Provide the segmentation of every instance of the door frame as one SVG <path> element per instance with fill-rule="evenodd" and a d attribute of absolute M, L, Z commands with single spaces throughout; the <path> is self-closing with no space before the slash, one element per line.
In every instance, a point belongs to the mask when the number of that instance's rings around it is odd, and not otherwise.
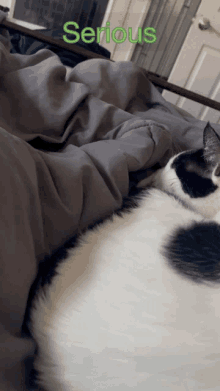
<path fill-rule="evenodd" d="M 190 58 L 186 66 L 184 60 L 187 56 L 187 52 L 189 47 L 195 47 L 197 42 L 202 40 L 202 34 L 210 33 L 210 43 L 207 38 L 207 42 L 206 45 L 212 47 L 212 34 L 217 35 L 219 34 L 219 40 L 220 38 L 220 33 L 219 24 L 216 15 L 209 15 L 209 11 L 212 12 L 212 8 L 209 8 L 207 13 L 207 5 L 212 0 L 202 0 L 194 18 L 193 18 L 191 26 L 186 37 L 170 74 L 168 81 L 169 82 L 183 88 L 187 88 L 190 91 L 189 87 L 187 87 L 188 79 L 184 76 L 192 74 L 193 69 L 194 65 L 192 57 Z M 202 31 L 198 30 L 192 38 L 192 30 L 199 22 L 202 17 L 208 17 L 208 19 L 211 19 L 211 29 L 206 31 Z M 174 105 L 178 105 L 182 98 L 175 94 L 171 93 L 167 91 L 163 91 L 162 96 Z M 218 11 L 220 12 L 220 3 Z"/>
<path fill-rule="evenodd" d="M 106 26 L 106 22 L 110 22 L 110 31 L 117 27 L 122 27 L 128 32 L 128 27 L 132 27 L 132 38 L 137 40 L 138 32 L 138 27 L 142 28 L 148 11 L 150 7 L 152 0 L 109 0 L 105 14 L 103 20 L 101 28 Z M 110 43 L 106 43 L 106 39 L 105 32 L 100 34 L 100 44 L 111 52 L 111 58 L 115 61 L 130 61 L 134 50 L 136 45 L 134 43 L 130 43 L 127 39 L 124 43 L 116 43 L 111 40 Z"/>

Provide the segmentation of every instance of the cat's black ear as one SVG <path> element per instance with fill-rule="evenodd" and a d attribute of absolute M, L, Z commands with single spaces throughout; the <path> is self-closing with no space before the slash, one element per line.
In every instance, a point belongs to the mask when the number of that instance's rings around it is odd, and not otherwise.
<path fill-rule="evenodd" d="M 208 122 L 204 130 L 203 136 L 203 140 L 204 148 L 203 155 L 206 162 L 214 166 L 218 163 L 220 162 L 220 137 L 213 128 L 209 122 Z"/>

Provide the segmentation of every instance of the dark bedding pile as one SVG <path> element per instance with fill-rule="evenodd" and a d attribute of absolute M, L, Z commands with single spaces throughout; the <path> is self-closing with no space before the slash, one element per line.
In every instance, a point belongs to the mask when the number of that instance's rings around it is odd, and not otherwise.
<path fill-rule="evenodd" d="M 157 164 L 163 165 L 175 150 L 202 147 L 202 132 L 205 124 L 176 109 L 166 102 L 140 69 L 130 62 L 122 62 L 114 63 L 107 60 L 90 60 L 81 62 L 67 73 L 66 68 L 55 53 L 45 48 L 30 55 L 11 53 L 7 36 L 0 35 L 0 67 L 1 77 L 0 100 L 0 171 L 1 175 L 0 210 L 1 254 L 0 317 L 0 365 L 1 371 L 0 390 L 24 390 L 21 385 L 24 378 L 22 359 L 33 354 L 35 348 L 34 342 L 21 336 L 21 326 L 23 321 L 29 290 L 36 276 L 38 265 L 79 230 L 110 213 L 121 206 L 123 197 L 127 195 L 131 186 L 130 178 L 134 184 L 145 175 L 145 170 Z M 216 124 L 215 129 L 220 132 L 220 126 Z M 4 18 L 5 14 L 1 12 L 0 17 Z"/>
<path fill-rule="evenodd" d="M 19 33 L 12 29 L 10 29 L 9 32 L 11 44 L 11 53 L 17 53 L 31 55 L 29 54 L 34 54 L 38 51 L 42 49 L 46 49 L 50 50 L 59 56 L 60 60 L 64 65 L 72 67 L 76 66 L 80 62 L 85 60 L 84 56 L 68 51 L 62 48 L 57 47 L 53 45 L 41 42 L 29 36 L 24 35 Z M 99 44 L 95 42 L 88 44 L 84 42 L 80 39 L 76 44 L 76 45 L 88 50 L 92 51 L 94 53 L 99 54 L 107 58 L 110 58 L 110 52 Z M 55 39 L 63 40 L 63 29 L 55 29 L 43 29 L 37 30 L 47 37 L 51 37 Z M 68 39 L 73 39 L 70 34 L 66 34 Z"/>

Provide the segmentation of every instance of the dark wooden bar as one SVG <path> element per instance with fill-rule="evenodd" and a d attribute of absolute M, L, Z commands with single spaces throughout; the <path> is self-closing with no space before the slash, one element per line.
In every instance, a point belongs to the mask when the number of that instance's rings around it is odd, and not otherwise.
<path fill-rule="evenodd" d="M 25 35 L 30 36 L 42 42 L 66 49 L 67 50 L 76 53 L 85 57 L 85 59 L 90 59 L 94 58 L 107 59 L 103 55 L 97 54 L 78 46 L 74 44 L 69 44 L 59 39 L 55 39 L 51 37 L 47 37 L 43 34 L 37 30 L 32 30 L 5 19 L 1 24 L 6 28 L 15 30 Z M 151 82 L 155 85 L 162 88 L 196 102 L 214 109 L 220 111 L 220 102 L 215 101 L 181 87 L 168 82 L 154 73 L 144 70 L 148 77 Z M 108 59 L 110 61 L 114 60 Z"/>
<path fill-rule="evenodd" d="M 146 72 L 149 79 L 152 83 L 169 91 L 177 94 L 182 96 L 186 98 L 197 102 L 214 109 L 220 111 L 220 102 L 218 102 L 209 98 L 205 97 L 201 95 L 188 90 L 168 82 L 165 80 L 157 76 L 150 72 Z"/>
<path fill-rule="evenodd" d="M 64 41 L 59 39 L 55 39 L 51 37 L 46 37 L 43 33 L 38 31 L 39 30 L 32 30 L 5 19 L 1 24 L 2 25 L 6 28 L 15 30 L 26 35 L 34 38 L 39 41 L 59 47 L 63 48 L 70 51 L 81 55 L 85 57 L 85 59 L 100 58 L 106 59 L 107 58 L 99 54 L 94 53 L 91 51 L 85 49 L 74 44 L 69 44 Z"/>

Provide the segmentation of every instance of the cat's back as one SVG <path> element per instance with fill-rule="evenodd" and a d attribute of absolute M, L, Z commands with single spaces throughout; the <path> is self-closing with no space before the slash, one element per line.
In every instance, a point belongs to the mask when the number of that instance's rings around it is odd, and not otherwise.
<path fill-rule="evenodd" d="M 70 250 L 65 261 L 60 263 L 57 269 L 57 274 L 46 289 L 46 297 L 41 294 L 36 302 L 36 308 L 32 313 L 34 334 L 44 355 L 38 359 L 37 365 L 49 390 L 96 390 L 118 388 L 122 391 L 132 387 L 139 391 L 147 389 L 181 391 L 188 389 L 199 390 L 217 390 L 220 383 L 220 347 L 218 333 L 220 326 L 220 311 L 216 305 L 220 298 L 219 289 L 196 283 L 189 279 L 184 278 L 171 267 L 162 250 L 163 246 L 179 227 L 187 230 L 194 223 L 200 223 L 203 218 L 185 207 L 174 198 L 158 190 L 151 190 L 143 194 L 138 207 L 120 216 L 116 215 L 83 235 L 76 247 Z M 213 368 L 213 357 L 216 366 L 211 389 L 209 375 Z M 207 380 L 209 385 L 205 388 Z"/>

